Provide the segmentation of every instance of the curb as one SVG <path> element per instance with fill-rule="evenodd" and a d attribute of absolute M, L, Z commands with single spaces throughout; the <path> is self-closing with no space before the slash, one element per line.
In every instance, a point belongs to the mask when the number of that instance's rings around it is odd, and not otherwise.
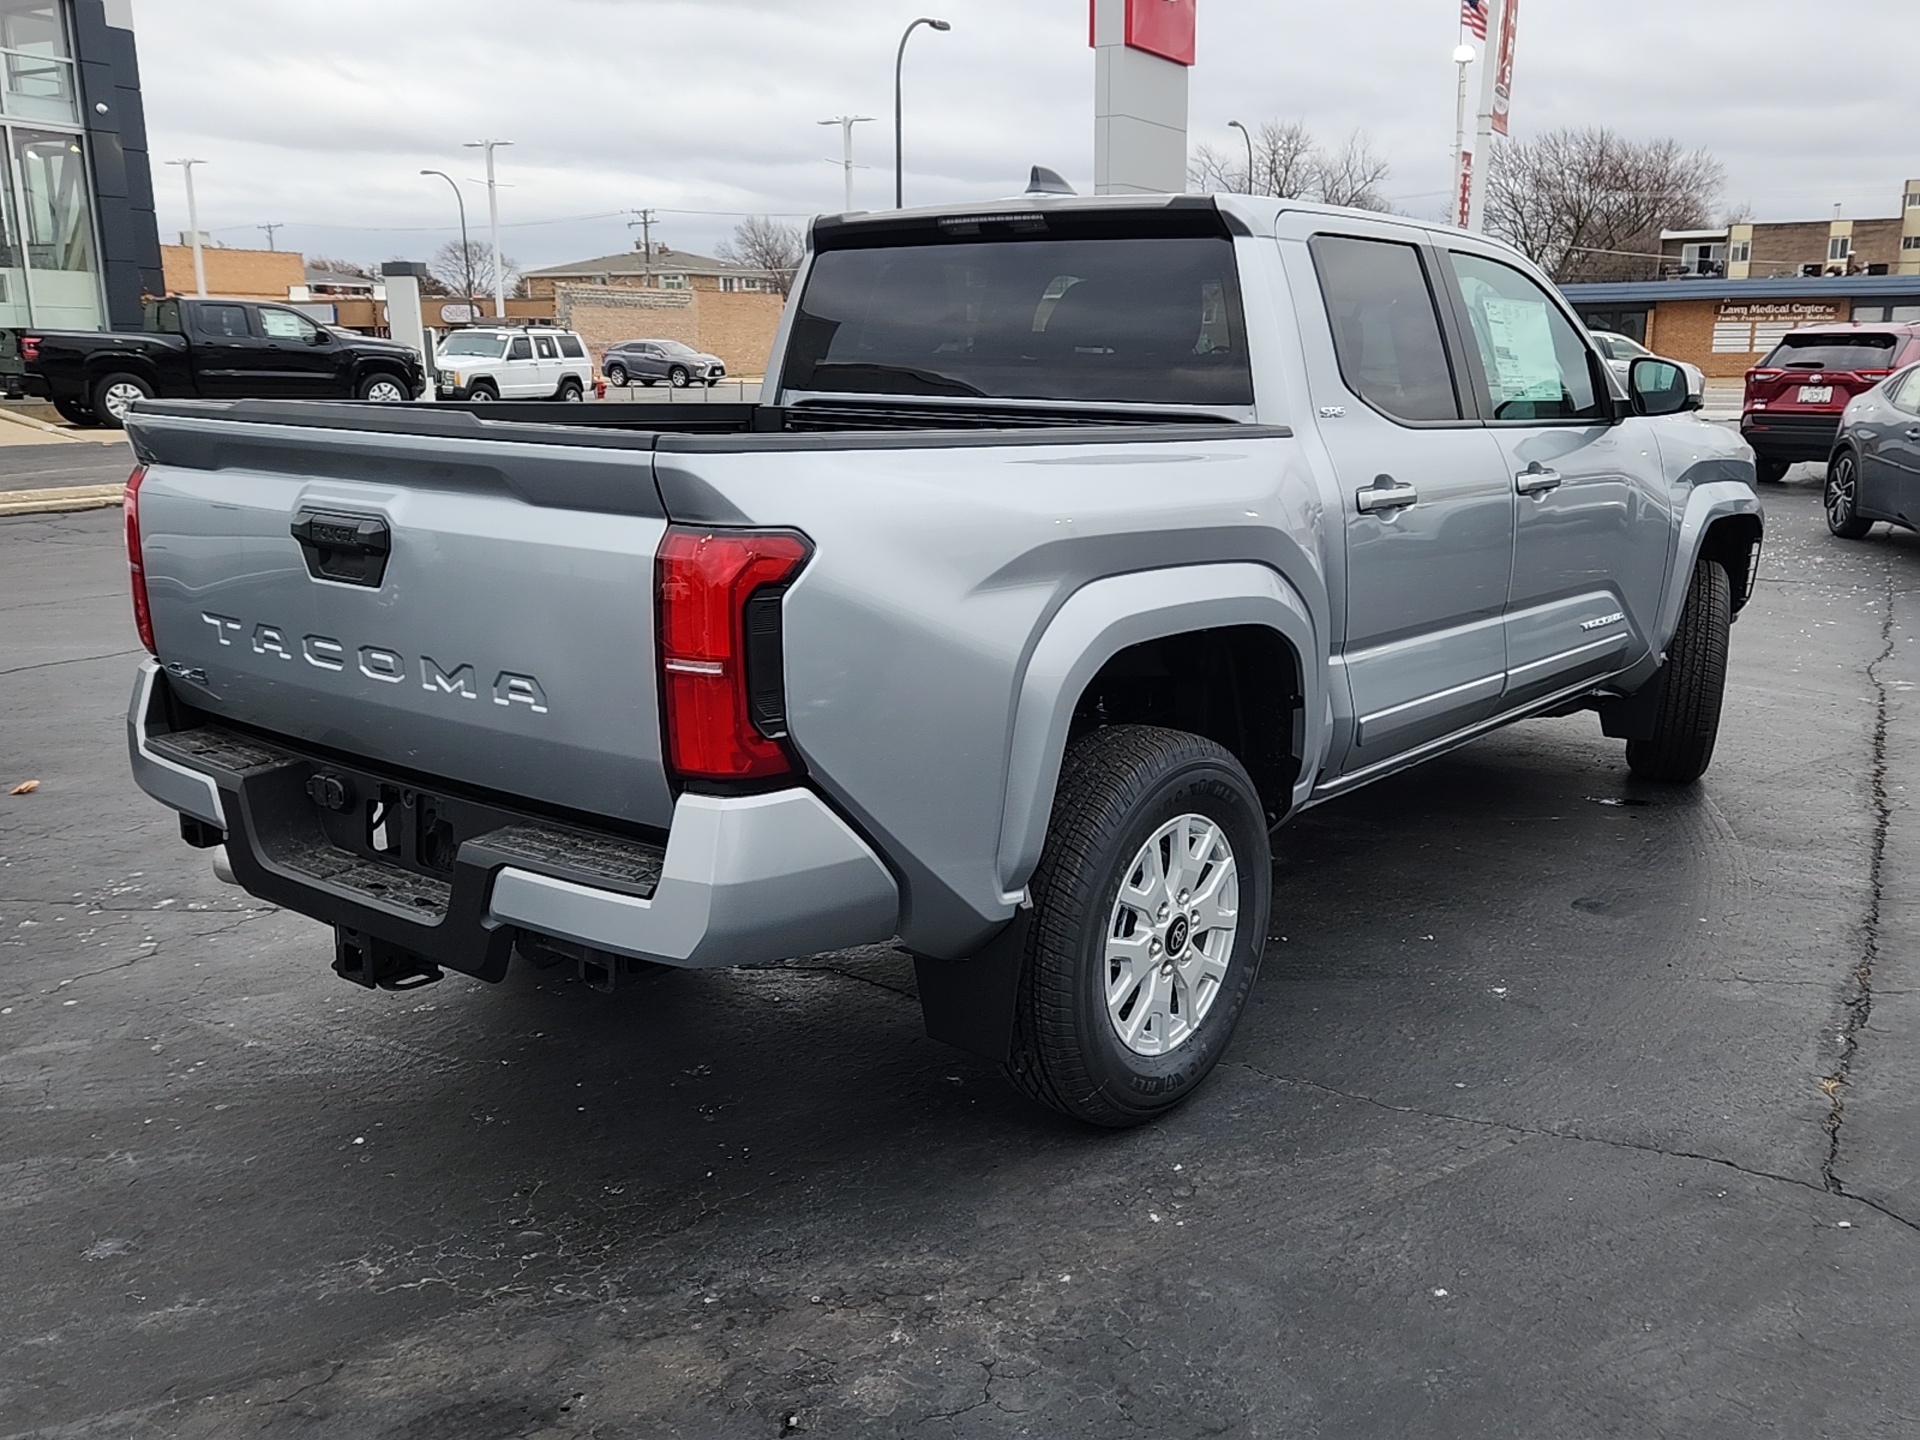
<path fill-rule="evenodd" d="M 0 419 L 12 423 L 34 429 L 66 439 L 74 438 L 68 429 L 0 406 Z"/>
<path fill-rule="evenodd" d="M 0 516 L 24 515 L 76 511 L 117 506 L 122 503 L 124 492 L 123 484 L 82 486 L 16 491 L 0 491 Z"/>

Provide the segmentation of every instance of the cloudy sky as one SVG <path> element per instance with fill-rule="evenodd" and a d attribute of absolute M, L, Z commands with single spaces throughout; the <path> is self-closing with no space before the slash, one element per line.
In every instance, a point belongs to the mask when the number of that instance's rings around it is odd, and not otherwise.
<path fill-rule="evenodd" d="M 500 153 L 502 248 L 529 268 L 629 248 L 628 210 L 653 206 L 667 244 L 709 252 L 745 212 L 801 215 L 840 206 L 839 131 L 814 122 L 847 112 L 881 117 L 857 131 L 856 204 L 878 208 L 891 198 L 891 66 L 900 29 L 920 13 L 951 19 L 951 33 L 917 32 L 907 57 L 907 195 L 909 204 L 1014 193 L 1037 161 L 1090 189 L 1092 74 L 1084 0 L 134 0 L 154 159 L 195 155 L 202 225 L 227 245 L 264 245 L 260 222 L 280 222 L 279 246 L 363 261 L 422 256 L 457 233 L 446 183 L 418 175 L 423 166 L 479 178 L 479 159 L 460 142 L 490 136 L 515 142 Z M 1853 0 L 1842 13 L 1799 0 L 1523 0 L 1515 92 L 1515 132 L 1604 123 L 1636 137 L 1672 136 L 1715 153 L 1728 173 L 1726 200 L 1765 220 L 1896 214 L 1902 179 L 1920 172 L 1910 63 L 1920 31 L 1915 0 Z M 1192 140 L 1239 143 L 1227 120 L 1298 119 L 1332 139 L 1363 130 L 1393 170 L 1384 193 L 1410 215 L 1444 212 L 1454 114 L 1455 0 L 1199 0 L 1199 55 L 1192 86 Z M 187 228 L 178 169 L 155 165 L 163 237 Z M 484 187 L 466 186 L 476 237 L 485 229 Z"/>

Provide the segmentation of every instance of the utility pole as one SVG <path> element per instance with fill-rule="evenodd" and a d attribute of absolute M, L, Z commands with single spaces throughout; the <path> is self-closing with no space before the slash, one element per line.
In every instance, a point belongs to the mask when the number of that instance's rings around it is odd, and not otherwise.
<path fill-rule="evenodd" d="M 477 318 L 477 307 L 475 303 L 473 261 L 464 206 L 464 197 L 459 185 L 450 175 L 443 171 L 424 169 L 419 172 L 423 175 L 437 176 L 447 181 L 455 194 L 459 217 L 461 257 L 466 285 L 466 300 L 469 320 Z"/>
<path fill-rule="evenodd" d="M 818 121 L 821 126 L 839 125 L 843 131 L 844 210 L 849 213 L 854 209 L 853 186 L 853 125 L 871 121 L 874 117 L 843 115 Z"/>
<path fill-rule="evenodd" d="M 903 192 L 904 188 L 902 71 L 907 41 L 918 27 L 924 25 L 936 31 L 945 32 L 951 29 L 950 21 L 930 17 L 920 17 L 911 22 L 902 34 L 896 56 L 895 87 L 895 209 L 904 208 Z"/>
<path fill-rule="evenodd" d="M 644 288 L 653 289 L 651 229 L 655 213 L 650 207 L 631 211 L 638 218 L 628 222 L 629 228 L 639 226 L 643 232 L 642 248 L 643 252 L 643 278 Z"/>
<path fill-rule="evenodd" d="M 192 177 L 192 167 L 205 161 L 198 158 L 182 158 L 165 162 L 182 167 L 187 201 L 196 290 L 198 296 L 205 297 L 207 293 L 202 248 L 202 238 L 197 216 L 197 208 Z"/>
<path fill-rule="evenodd" d="M 464 142 L 464 148 L 480 148 L 484 150 L 490 224 L 495 318 L 505 318 L 505 285 L 499 241 L 499 228 L 494 153 L 497 147 L 514 143 L 510 141 L 489 139 L 476 142 Z"/>
<path fill-rule="evenodd" d="M 269 252 L 276 251 L 275 240 L 275 232 L 280 228 L 284 228 L 284 222 L 267 223 L 255 226 L 267 234 Z"/>

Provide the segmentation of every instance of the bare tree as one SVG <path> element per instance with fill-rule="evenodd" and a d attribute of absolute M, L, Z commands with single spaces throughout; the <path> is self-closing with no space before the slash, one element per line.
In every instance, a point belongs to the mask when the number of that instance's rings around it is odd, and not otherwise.
<path fill-rule="evenodd" d="M 732 263 L 767 272 L 780 294 L 785 296 L 789 291 L 805 250 L 805 236 L 798 227 L 787 225 L 766 216 L 750 216 L 737 226 L 732 237 L 718 246 L 719 257 Z"/>
<path fill-rule="evenodd" d="M 445 288 L 445 294 L 468 296 L 471 275 L 471 295 L 483 300 L 492 295 L 494 286 L 491 247 L 479 242 L 469 242 L 464 249 L 459 241 L 448 241 L 436 250 L 427 263 L 430 275 Z M 519 295 L 524 288 L 519 265 L 510 257 L 503 255 L 501 263 L 504 274 L 504 292 L 511 296 Z"/>
<path fill-rule="evenodd" d="M 1725 175 L 1718 161 L 1704 151 L 1684 151 L 1675 139 L 1634 142 L 1604 128 L 1563 129 L 1496 149 L 1487 180 L 1486 229 L 1511 241 L 1559 281 L 1647 278 L 1658 273 L 1661 230 L 1709 226 Z"/>
<path fill-rule="evenodd" d="M 1378 189 L 1390 171 L 1372 152 L 1366 136 L 1356 132 L 1339 151 L 1324 147 L 1302 122 L 1262 121 L 1253 135 L 1251 177 L 1241 152 L 1204 145 L 1196 146 L 1191 178 L 1199 189 L 1263 195 L 1278 198 L 1301 198 L 1374 210 L 1388 208 Z"/>

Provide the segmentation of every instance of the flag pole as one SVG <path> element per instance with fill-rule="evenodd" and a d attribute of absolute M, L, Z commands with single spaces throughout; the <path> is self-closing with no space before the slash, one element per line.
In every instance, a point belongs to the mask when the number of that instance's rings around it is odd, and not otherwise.
<path fill-rule="evenodd" d="M 1503 53 L 1512 0 L 1489 0 L 1490 12 L 1482 78 L 1482 92 L 1474 152 L 1477 161 L 1468 172 L 1468 198 L 1466 229 L 1484 231 L 1485 188 L 1491 163 L 1491 151 L 1494 128 L 1495 88 L 1499 66 L 1494 57 Z"/>

